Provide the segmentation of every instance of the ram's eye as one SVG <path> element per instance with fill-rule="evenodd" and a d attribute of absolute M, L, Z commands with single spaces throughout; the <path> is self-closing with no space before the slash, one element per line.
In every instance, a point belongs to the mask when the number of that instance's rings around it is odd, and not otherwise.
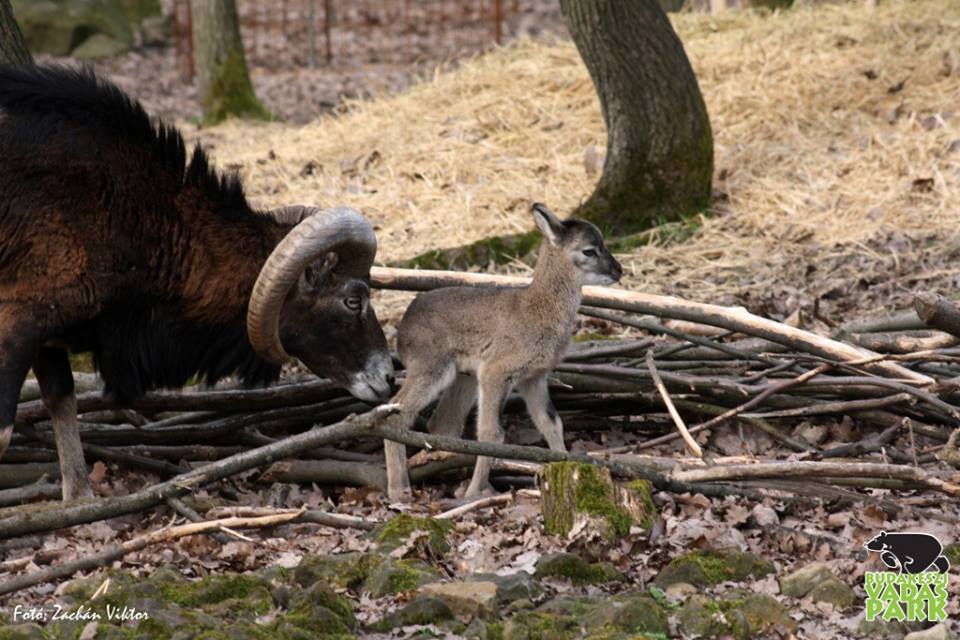
<path fill-rule="evenodd" d="M 344 300 L 344 305 L 350 310 L 356 312 L 361 310 L 363 305 L 362 297 L 358 296 L 350 296 Z"/>
<path fill-rule="evenodd" d="M 589 257 L 594 258 L 598 256 L 598 254 L 596 250 L 591 248 L 592 249 L 586 249 L 582 251 L 583 255 Z"/>

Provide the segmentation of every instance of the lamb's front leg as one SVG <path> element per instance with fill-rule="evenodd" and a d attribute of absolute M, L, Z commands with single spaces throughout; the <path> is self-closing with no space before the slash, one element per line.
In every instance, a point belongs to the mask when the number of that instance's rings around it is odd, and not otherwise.
<path fill-rule="evenodd" d="M 524 400 L 532 420 L 537 428 L 543 436 L 551 450 L 562 452 L 566 452 L 563 434 L 563 427 L 562 422 L 549 396 L 547 374 L 526 380 L 517 386 L 517 390 Z"/>
<path fill-rule="evenodd" d="M 504 401 L 510 390 L 511 385 L 506 378 L 495 374 L 485 374 L 481 373 L 478 382 L 479 389 L 477 431 L 477 441 L 482 442 L 503 442 L 504 437 L 500 425 L 500 416 Z M 492 487 L 489 482 L 489 477 L 493 459 L 485 456 L 478 456 L 472 478 L 465 493 L 465 497 L 474 497 L 486 492 L 492 492 Z"/>

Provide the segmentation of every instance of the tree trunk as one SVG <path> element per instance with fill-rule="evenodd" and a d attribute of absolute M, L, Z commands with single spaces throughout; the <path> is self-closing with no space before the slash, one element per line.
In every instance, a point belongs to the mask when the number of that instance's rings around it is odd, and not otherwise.
<path fill-rule="evenodd" d="M 193 42 L 197 83 L 205 124 L 215 124 L 231 116 L 261 119 L 268 119 L 271 115 L 258 101 L 251 83 L 245 59 L 243 44 L 239 28 L 239 20 L 235 0 L 195 0 L 191 3 L 192 14 Z"/>
<path fill-rule="evenodd" d="M 590 73 L 598 93 L 608 134 L 607 153 L 601 179 L 591 197 L 579 207 L 577 214 L 615 232 L 628 233 L 705 209 L 709 203 L 713 168 L 713 144 L 709 120 L 698 83 L 680 41 L 657 0 L 560 0 L 561 8 L 578 49 Z"/>
<path fill-rule="evenodd" d="M 16 21 L 11 7 L 10 0 L 0 0 L 0 64 L 9 65 L 32 64 L 32 58 L 24 41 L 22 33 Z"/>

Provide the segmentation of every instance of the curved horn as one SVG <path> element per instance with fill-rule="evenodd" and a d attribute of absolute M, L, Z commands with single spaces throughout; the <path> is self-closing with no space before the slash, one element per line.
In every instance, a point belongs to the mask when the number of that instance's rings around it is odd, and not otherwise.
<path fill-rule="evenodd" d="M 252 291 L 247 313 L 247 329 L 250 342 L 257 353 L 268 361 L 280 363 L 290 358 L 279 340 L 279 323 L 282 306 L 289 292 L 309 265 L 323 254 L 333 251 L 339 255 L 335 271 L 348 276 L 367 277 L 375 256 L 377 247 L 375 234 L 369 222 L 360 212 L 346 206 L 322 210 L 315 207 L 287 207 L 270 213 L 279 224 L 297 224 L 277 245 L 262 267 Z"/>

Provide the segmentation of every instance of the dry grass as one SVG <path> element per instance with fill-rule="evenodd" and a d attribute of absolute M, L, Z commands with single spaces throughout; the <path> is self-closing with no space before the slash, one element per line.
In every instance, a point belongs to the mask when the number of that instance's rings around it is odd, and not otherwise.
<path fill-rule="evenodd" d="M 873 313 L 886 304 L 903 302 L 915 286 L 955 286 L 960 258 L 960 141 L 960 4 L 953 0 L 889 1 L 872 10 L 857 4 L 798 9 L 775 15 L 733 11 L 719 16 L 683 15 L 674 19 L 707 100 L 716 142 L 716 188 L 728 197 L 683 240 L 665 235 L 623 258 L 628 268 L 627 287 L 724 303 L 745 303 L 758 311 L 781 316 L 822 296 L 828 314 Z M 529 229 L 528 203 L 537 198 L 566 213 L 589 194 L 596 176 L 587 175 L 583 156 L 588 145 L 603 146 L 605 133 L 593 87 L 573 45 L 567 42 L 524 41 L 467 62 L 454 72 L 439 74 L 399 95 L 350 105 L 349 112 L 301 127 L 231 123 L 203 133 L 220 165 L 240 167 L 253 200 L 264 207 L 301 202 L 324 204 L 347 203 L 362 210 L 378 225 L 383 259 L 409 257 L 430 248 L 458 245 L 490 235 Z"/>

